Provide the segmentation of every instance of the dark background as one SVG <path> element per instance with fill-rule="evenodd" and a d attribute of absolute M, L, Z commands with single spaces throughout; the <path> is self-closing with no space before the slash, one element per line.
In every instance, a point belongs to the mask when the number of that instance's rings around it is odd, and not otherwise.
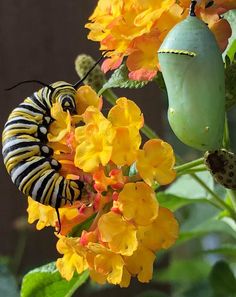
<path fill-rule="evenodd" d="M 74 60 L 78 54 L 85 53 L 92 55 L 97 60 L 100 55 L 98 43 L 87 40 L 88 29 L 83 28 L 98 1 L 92 0 L 88 1 L 70 0 L 0 0 L 0 113 L 0 125 L 2 130 L 9 114 L 23 99 L 40 87 L 34 84 L 26 84 L 11 91 L 4 91 L 4 89 L 20 81 L 31 79 L 37 79 L 47 83 L 63 80 L 72 83 L 78 80 L 74 67 Z M 1 185 L 0 222 L 0 256 L 9 256 L 15 260 L 15 270 L 20 275 L 35 267 L 56 259 L 58 255 L 55 246 L 56 239 L 51 228 L 36 232 L 34 226 L 27 231 L 20 231 L 16 227 L 16 221 L 19 227 L 19 218 L 26 216 L 27 200 L 20 193 L 12 183 L 6 171 L 1 158 L 0 181 Z M 118 95 L 125 96 L 136 101 L 143 111 L 146 123 L 154 129 L 158 134 L 162 136 L 162 103 L 156 84 L 151 84 L 140 90 L 116 90 Z M 138 286 L 134 284 L 131 290 L 122 290 L 123 296 L 133 294 L 146 286 Z M 25 235 L 27 240 L 23 241 Z"/>

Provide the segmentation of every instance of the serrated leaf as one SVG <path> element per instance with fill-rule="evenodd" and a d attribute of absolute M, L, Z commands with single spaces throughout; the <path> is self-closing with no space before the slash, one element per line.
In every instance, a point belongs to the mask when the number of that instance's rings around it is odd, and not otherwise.
<path fill-rule="evenodd" d="M 229 51 L 230 51 L 232 45 L 236 39 L 236 10 L 234 9 L 235 10 L 231 10 L 224 14 L 224 18 L 229 22 L 232 30 L 232 34 L 229 40 L 229 43 L 225 51 L 224 52 L 223 56 L 227 55 L 232 59 L 233 57 Z"/>
<path fill-rule="evenodd" d="M 3 264 L 0 264 L 0 296 L 9 297 L 16 297 L 20 296 L 20 294 L 18 290 L 16 281 L 14 277 L 10 272 L 7 266 Z"/>
<path fill-rule="evenodd" d="M 236 280 L 232 271 L 227 263 L 223 261 L 218 261 L 214 266 L 209 276 L 210 282 L 214 291 L 214 296 L 219 297 L 235 297 L 236 295 Z"/>
<path fill-rule="evenodd" d="M 125 64 L 122 64 L 118 69 L 114 71 L 110 78 L 103 86 L 102 90 L 103 92 L 107 89 L 114 88 L 129 88 L 134 89 L 141 88 L 147 85 L 148 83 L 148 81 L 138 81 L 129 79 L 128 74 L 129 72 Z"/>
<path fill-rule="evenodd" d="M 79 275 L 75 274 L 73 278 L 69 281 L 63 279 L 57 269 L 54 262 L 48 264 L 30 271 L 23 279 L 21 291 L 21 297 L 71 297 L 74 292 L 78 288 L 87 280 L 89 273 L 86 271 Z"/>

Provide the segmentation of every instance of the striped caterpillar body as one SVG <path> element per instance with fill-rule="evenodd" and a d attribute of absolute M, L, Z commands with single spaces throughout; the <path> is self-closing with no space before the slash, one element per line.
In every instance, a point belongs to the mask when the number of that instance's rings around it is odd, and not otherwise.
<path fill-rule="evenodd" d="M 76 113 L 76 100 L 75 102 L 76 89 L 71 85 L 65 82 L 60 81 L 44 87 L 27 98 L 12 111 L 4 127 L 2 138 L 3 144 L 2 152 L 6 168 L 13 182 L 19 189 L 23 193 L 31 197 L 35 200 L 45 205 L 49 205 L 57 209 L 68 202 L 72 203 L 81 198 L 81 191 L 83 187 L 83 183 L 79 181 L 68 180 L 59 174 L 59 170 L 61 166 L 59 162 L 52 158 L 53 150 L 46 145 L 48 128 L 53 119 L 50 114 L 50 109 L 53 103 L 58 102 L 60 103 L 64 111 L 69 111 L 71 115 Z"/>
<path fill-rule="evenodd" d="M 169 105 L 168 114 L 168 120 L 176 136 L 184 143 L 201 151 L 220 149 L 222 142 L 224 125 L 225 107 L 224 67 L 221 53 L 214 36 L 206 24 L 195 16 L 194 7 L 197 1 L 192 1 L 192 9 L 190 15 L 184 20 L 176 25 L 167 35 L 158 52 L 158 56 L 168 94 Z"/>
<path fill-rule="evenodd" d="M 218 149 L 220 150 L 211 151 L 207 151 L 204 156 L 205 162 L 205 164 L 216 181 L 217 182 L 227 188 L 236 190 L 236 156 L 235 154 L 224 149 Z"/>

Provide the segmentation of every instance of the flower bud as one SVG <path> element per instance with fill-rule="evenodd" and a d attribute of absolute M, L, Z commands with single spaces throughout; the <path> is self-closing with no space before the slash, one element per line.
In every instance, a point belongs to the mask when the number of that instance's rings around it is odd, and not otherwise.
<path fill-rule="evenodd" d="M 94 65 L 97 62 L 90 56 L 85 54 L 82 54 L 78 55 L 75 61 L 75 68 L 77 73 L 81 80 L 85 76 Z M 84 83 L 92 87 L 96 92 L 100 90 L 105 82 L 105 78 L 104 74 L 101 70 L 100 66 L 98 64 L 91 72 L 88 76 L 84 81 Z"/>

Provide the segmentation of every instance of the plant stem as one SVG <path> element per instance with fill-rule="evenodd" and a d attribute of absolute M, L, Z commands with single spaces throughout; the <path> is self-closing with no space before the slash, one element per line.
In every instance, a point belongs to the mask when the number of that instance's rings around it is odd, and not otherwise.
<path fill-rule="evenodd" d="M 229 212 L 232 218 L 236 221 L 236 214 L 234 210 L 223 200 L 207 186 L 196 174 L 191 174 L 191 175 L 206 191 L 211 194 L 215 201 L 211 200 L 207 200 L 210 202 L 210 201 L 215 203 L 219 205 L 224 209 L 227 209 Z"/>
<path fill-rule="evenodd" d="M 106 90 L 101 89 L 98 94 L 100 95 L 102 94 L 109 103 L 114 106 L 116 103 L 117 97 L 114 92 L 110 89 L 104 89 Z M 159 138 L 159 137 L 150 127 L 145 124 L 141 130 L 142 132 L 148 139 Z"/>
<path fill-rule="evenodd" d="M 223 143 L 223 147 L 228 150 L 230 147 L 230 141 L 229 132 L 228 121 L 227 114 L 225 114 L 225 119 L 224 132 Z"/>
<path fill-rule="evenodd" d="M 186 170 L 190 169 L 199 165 L 202 165 L 204 160 L 204 158 L 200 158 L 189 162 L 175 167 L 175 169 L 177 172 L 178 173 L 179 173 Z"/>
<path fill-rule="evenodd" d="M 236 212 L 236 190 L 228 189 L 227 190 L 228 196 L 230 197 L 232 204 L 233 207 Z"/>
<path fill-rule="evenodd" d="M 193 168 L 192 168 L 179 172 L 177 172 L 178 176 L 189 174 L 193 174 L 192 173 L 205 171 L 207 170 L 205 166 L 198 166 Z"/>

